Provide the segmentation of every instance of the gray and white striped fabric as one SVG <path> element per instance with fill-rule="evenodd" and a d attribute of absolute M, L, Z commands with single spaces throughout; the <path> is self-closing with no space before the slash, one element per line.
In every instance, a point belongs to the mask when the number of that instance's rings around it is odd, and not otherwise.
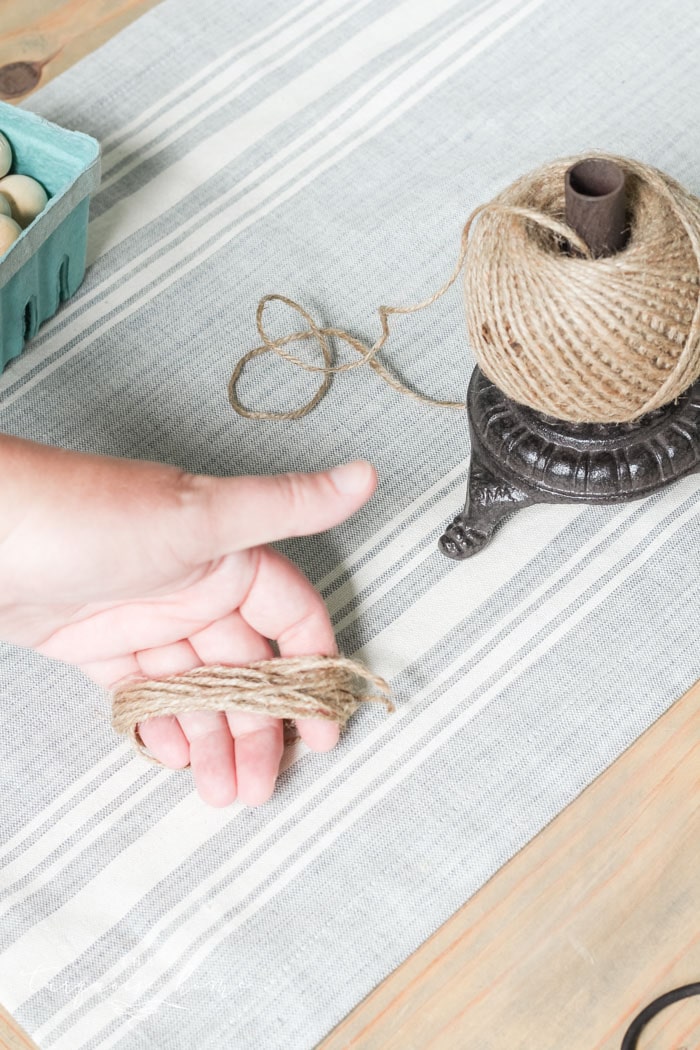
<path fill-rule="evenodd" d="M 44 1050 L 310 1048 L 616 757 L 698 677 L 700 478 L 679 482 L 662 495 L 619 508 L 538 507 L 508 522 L 490 549 L 461 566 L 444 561 L 434 546 L 442 527 L 463 502 L 468 451 L 465 417 L 401 399 L 365 368 L 337 378 L 321 407 L 297 423 L 240 420 L 229 408 L 224 387 L 237 356 L 257 343 L 253 314 L 260 294 L 277 290 L 304 302 L 321 321 L 373 339 L 378 302 L 415 302 L 439 287 L 454 263 L 462 222 L 474 206 L 547 159 L 596 146 L 654 163 L 700 192 L 697 58 L 700 17 L 695 0 L 670 5 L 562 0 L 243 0 L 168 0 L 34 98 L 28 105 L 50 119 L 94 134 L 104 144 L 104 181 L 93 207 L 90 272 L 82 290 L 0 379 L 0 429 L 66 447 L 173 462 L 195 471 L 225 474 L 319 468 L 360 455 L 375 461 L 382 479 L 377 497 L 353 520 L 322 536 L 283 545 L 320 588 L 332 611 L 341 647 L 392 679 L 399 713 L 359 712 L 333 754 L 292 751 L 274 799 L 260 810 L 209 810 L 193 793 L 190 774 L 153 769 L 111 735 L 107 698 L 72 669 L 6 646 L 1 652 L 2 792 L 0 998 Z M 438 396 L 461 397 L 473 366 L 457 290 L 429 311 L 400 321 L 388 357 L 409 382 Z M 254 404 L 292 408 L 310 394 L 314 380 L 266 356 L 257 360 L 240 393 Z M 280 310 L 272 326 L 281 334 L 297 320 Z"/>

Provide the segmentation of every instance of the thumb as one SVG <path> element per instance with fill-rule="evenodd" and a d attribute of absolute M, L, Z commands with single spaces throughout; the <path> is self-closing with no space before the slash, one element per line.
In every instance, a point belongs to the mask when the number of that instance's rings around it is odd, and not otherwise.
<path fill-rule="evenodd" d="M 361 460 L 316 473 L 291 473 L 271 476 L 222 478 L 196 477 L 192 479 L 196 506 L 194 534 L 195 559 L 201 561 L 288 537 L 312 534 L 329 528 L 346 519 L 367 501 L 374 491 L 377 483 L 376 471 L 370 463 Z"/>

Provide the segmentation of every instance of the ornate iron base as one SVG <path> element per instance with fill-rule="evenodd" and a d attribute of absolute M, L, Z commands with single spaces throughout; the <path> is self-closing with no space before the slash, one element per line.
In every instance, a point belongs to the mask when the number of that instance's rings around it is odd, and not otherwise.
<path fill-rule="evenodd" d="M 440 550 L 451 559 L 464 559 L 480 551 L 490 540 L 499 522 L 512 512 L 537 503 L 576 503 L 611 504 L 642 498 L 689 474 L 700 471 L 700 379 L 677 400 L 631 423 L 615 424 L 574 423 L 553 419 L 510 400 L 475 367 L 469 386 L 467 402 L 472 448 L 466 505 L 440 539 Z"/>

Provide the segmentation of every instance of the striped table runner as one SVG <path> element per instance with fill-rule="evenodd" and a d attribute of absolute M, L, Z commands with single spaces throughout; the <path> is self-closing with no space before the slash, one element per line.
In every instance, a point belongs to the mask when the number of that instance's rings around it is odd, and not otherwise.
<path fill-rule="evenodd" d="M 254 305 L 269 290 L 299 299 L 323 322 L 374 338 L 378 302 L 414 302 L 438 288 L 454 263 L 461 226 L 471 208 L 544 160 L 596 146 L 658 165 L 700 192 L 696 47 L 700 18 L 694 0 L 667 5 L 543 0 L 243 0 L 168 0 L 29 101 L 41 115 L 96 135 L 104 146 L 104 180 L 93 206 L 89 273 L 83 288 L 0 379 L 0 429 L 66 447 L 159 460 L 218 474 L 315 469 L 360 455 L 375 461 L 382 481 L 376 498 L 352 520 L 324 535 L 281 545 L 320 587 L 331 609 L 341 647 L 393 681 L 398 714 L 363 709 L 330 755 L 291 750 L 274 799 L 261 809 L 209 809 L 194 795 L 189 773 L 151 768 L 111 735 L 107 698 L 74 670 L 11 647 L 1 649 L 2 788 L 0 998 L 44 1050 L 167 1048 L 307 1050 L 639 735 L 698 677 L 700 479 L 683 480 L 658 497 L 616 508 L 536 507 L 508 521 L 489 550 L 458 566 L 436 553 L 436 537 L 463 501 L 468 453 L 466 418 L 399 398 L 365 368 L 337 378 L 322 406 L 298 423 L 249 422 L 234 415 L 226 400 L 226 382 L 237 357 L 255 344 Z M 463 397 L 472 364 L 458 290 L 428 311 L 399 321 L 389 359 L 414 387 L 441 397 Z M 251 369 L 240 390 L 246 402 L 289 409 L 309 397 L 314 379 L 264 356 Z M 280 309 L 270 325 L 280 335 L 297 320 Z"/>

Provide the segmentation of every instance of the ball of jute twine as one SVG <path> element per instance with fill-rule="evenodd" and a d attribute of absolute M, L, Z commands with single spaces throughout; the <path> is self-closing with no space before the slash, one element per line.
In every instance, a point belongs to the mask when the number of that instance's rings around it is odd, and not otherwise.
<path fill-rule="evenodd" d="M 156 716 L 177 715 L 195 711 L 242 711 L 268 715 L 281 719 L 321 718 L 343 726 L 363 702 L 381 702 L 390 713 L 394 710 L 388 685 L 384 679 L 372 673 L 359 662 L 343 657 L 308 656 L 295 658 L 276 658 L 241 667 L 207 666 L 157 680 L 128 680 L 115 690 L 112 699 L 112 725 L 116 732 L 128 736 L 138 752 L 151 762 L 161 764 L 145 747 L 138 730 L 138 724 Z M 373 687 L 374 692 L 362 692 L 362 681 Z"/>
<path fill-rule="evenodd" d="M 410 389 L 389 372 L 377 357 L 390 335 L 390 316 L 414 313 L 431 305 L 453 285 L 465 265 L 464 287 L 467 327 L 472 348 L 484 373 L 514 400 L 558 419 L 591 422 L 628 422 L 674 400 L 700 376 L 700 201 L 662 171 L 633 160 L 602 152 L 592 155 L 617 163 L 625 173 L 630 233 L 625 249 L 607 258 L 593 258 L 585 242 L 565 223 L 564 176 L 567 168 L 591 154 L 557 160 L 517 180 L 492 201 L 474 209 L 463 228 L 458 262 L 448 280 L 432 296 L 412 306 L 379 306 L 381 334 L 370 347 L 338 328 L 322 327 L 295 301 L 273 293 L 259 302 L 256 321 L 262 344 L 240 358 L 229 383 L 229 400 L 238 414 L 255 419 L 297 419 L 308 413 L 325 395 L 333 375 L 369 364 L 392 388 L 419 401 L 440 407 L 464 409 L 464 402 L 435 399 Z M 307 404 L 285 413 L 247 408 L 241 403 L 237 387 L 246 366 L 253 358 L 270 351 L 296 366 L 323 376 L 318 392 Z M 276 299 L 302 315 L 305 327 L 275 340 L 267 333 L 262 322 L 267 304 Z M 287 345 L 314 338 L 322 352 L 323 364 L 312 364 L 294 355 Z M 341 339 L 360 355 L 358 360 L 334 366 L 330 339 Z"/>

